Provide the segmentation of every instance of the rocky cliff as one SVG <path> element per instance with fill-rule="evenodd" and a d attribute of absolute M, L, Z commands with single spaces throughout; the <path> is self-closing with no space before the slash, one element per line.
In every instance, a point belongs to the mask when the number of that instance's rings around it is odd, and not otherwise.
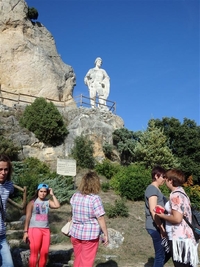
<path fill-rule="evenodd" d="M 34 157 L 50 165 L 54 170 L 56 169 L 57 157 L 69 156 L 71 149 L 74 144 L 74 138 L 82 134 L 94 142 L 94 156 L 98 162 L 104 159 L 103 144 L 107 143 L 112 144 L 112 134 L 115 129 L 123 128 L 124 124 L 123 120 L 118 116 L 110 112 L 101 110 L 97 108 L 96 109 L 86 108 L 69 108 L 65 110 L 62 110 L 62 116 L 68 123 L 67 127 L 69 134 L 62 145 L 55 147 L 48 147 L 35 138 L 34 134 L 20 127 L 18 120 L 23 111 L 19 106 L 15 109 L 0 105 L 0 132 L 7 138 L 12 140 L 15 145 L 19 146 L 21 150 L 19 155 L 21 159 L 29 157 Z"/>
<path fill-rule="evenodd" d="M 104 111 L 97 108 L 93 109 L 89 108 L 77 108 L 73 96 L 73 90 L 76 81 L 74 72 L 71 66 L 64 64 L 57 52 L 54 39 L 50 32 L 39 22 L 32 22 L 28 17 L 28 6 L 24 0 L 0 0 L 0 9 L 1 13 L 0 20 L 0 121 L 1 125 L 0 130 L 6 134 L 15 144 L 21 147 L 20 155 L 22 159 L 28 157 L 35 157 L 50 164 L 54 169 L 57 157 L 62 156 L 68 156 L 73 146 L 74 138 L 82 134 L 87 135 L 94 144 L 95 158 L 101 161 L 104 157 L 102 147 L 105 142 L 112 144 L 112 133 L 115 129 L 122 128 L 124 124 L 122 119 L 109 111 Z M 63 116 L 68 122 L 68 127 L 69 133 L 63 145 L 56 147 L 47 147 L 36 139 L 33 133 L 21 128 L 15 115 L 19 113 L 20 108 L 23 112 L 24 105 L 34 101 L 35 97 L 42 97 L 58 101 L 66 101 L 66 105 L 60 111 Z"/>
<path fill-rule="evenodd" d="M 0 0 L 0 7 L 1 12 L 0 21 L 0 87 L 1 91 L 0 98 L 6 105 L 12 106 L 14 102 L 11 99 L 19 100 L 19 94 L 27 94 L 34 97 L 39 96 L 59 101 L 60 100 L 69 100 L 69 103 L 76 105 L 72 97 L 75 84 L 75 74 L 71 66 L 64 64 L 57 52 L 55 42 L 51 33 L 39 22 L 32 22 L 28 17 L 28 6 L 24 0 Z M 35 99 L 24 97 L 23 100 L 33 102 Z"/>

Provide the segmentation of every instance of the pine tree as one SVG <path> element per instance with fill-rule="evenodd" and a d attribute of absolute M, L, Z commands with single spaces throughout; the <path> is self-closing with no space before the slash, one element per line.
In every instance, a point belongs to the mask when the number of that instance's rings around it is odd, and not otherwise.
<path fill-rule="evenodd" d="M 140 137 L 140 139 L 137 143 L 134 151 L 136 159 L 136 161 L 141 163 L 145 165 L 147 168 L 150 167 L 152 168 L 156 165 L 160 165 L 166 168 L 178 167 L 179 166 L 179 162 L 178 161 L 173 155 L 170 149 L 167 145 L 167 139 L 162 130 L 161 129 L 156 127 L 154 121 L 151 121 L 148 126 L 147 130 L 142 133 Z"/>

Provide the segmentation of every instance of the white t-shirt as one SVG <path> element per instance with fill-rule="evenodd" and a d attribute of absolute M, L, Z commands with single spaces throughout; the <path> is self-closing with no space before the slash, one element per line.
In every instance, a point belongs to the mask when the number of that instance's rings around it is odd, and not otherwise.
<path fill-rule="evenodd" d="M 169 240 L 172 240 L 172 230 L 171 223 L 167 221 L 165 221 L 166 225 L 165 223 L 165 227 L 168 237 Z M 169 216 L 171 213 L 171 207 L 169 201 L 167 201 L 165 205 L 165 209 L 168 213 Z"/>

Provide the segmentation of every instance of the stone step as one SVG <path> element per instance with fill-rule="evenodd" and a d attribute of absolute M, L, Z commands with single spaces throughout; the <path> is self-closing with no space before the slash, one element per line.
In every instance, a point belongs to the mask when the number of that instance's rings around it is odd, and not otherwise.
<path fill-rule="evenodd" d="M 22 230 L 24 225 L 24 222 L 22 221 L 14 221 L 10 222 L 7 222 L 6 225 L 7 230 Z"/>

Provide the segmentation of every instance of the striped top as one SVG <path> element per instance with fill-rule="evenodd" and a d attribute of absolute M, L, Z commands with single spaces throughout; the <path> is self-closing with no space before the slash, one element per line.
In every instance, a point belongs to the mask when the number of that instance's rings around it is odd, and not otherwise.
<path fill-rule="evenodd" d="M 12 194 L 14 191 L 14 187 L 12 182 L 10 181 L 5 181 L 5 183 L 1 184 L 0 185 L 0 193 L 2 200 L 4 212 L 6 215 L 6 208 L 7 200 L 10 194 Z M 6 234 L 6 229 L 5 224 L 2 218 L 2 214 L 0 211 L 0 235 L 2 235 Z"/>
<path fill-rule="evenodd" d="M 89 195 L 84 195 L 79 192 L 76 192 L 72 197 L 70 201 L 70 202 L 72 206 L 72 214 L 73 214 L 72 218 L 73 222 L 72 227 L 70 231 L 71 236 L 78 239 L 83 240 L 92 240 L 98 238 L 101 232 L 101 229 L 98 222 L 97 218 L 105 214 L 105 213 L 101 199 L 98 195 L 91 194 Z"/>

